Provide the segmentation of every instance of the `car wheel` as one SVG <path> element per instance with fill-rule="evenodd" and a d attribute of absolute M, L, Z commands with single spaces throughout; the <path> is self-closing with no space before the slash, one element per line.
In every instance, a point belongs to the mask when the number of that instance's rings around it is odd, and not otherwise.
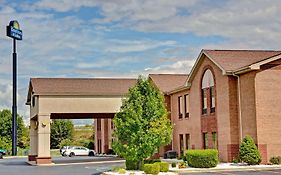
<path fill-rule="evenodd" d="M 69 157 L 71 157 L 75 156 L 75 155 L 72 151 L 69 155 Z"/>
<path fill-rule="evenodd" d="M 94 152 L 92 150 L 90 153 L 89 151 L 89 156 L 95 156 Z"/>
<path fill-rule="evenodd" d="M 0 159 L 3 159 L 3 153 L 0 152 Z"/>

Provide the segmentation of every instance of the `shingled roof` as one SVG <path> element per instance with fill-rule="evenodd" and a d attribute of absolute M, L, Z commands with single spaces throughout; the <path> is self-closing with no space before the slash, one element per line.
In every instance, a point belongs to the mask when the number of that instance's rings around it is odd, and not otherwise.
<path fill-rule="evenodd" d="M 185 81 L 187 80 L 188 76 L 187 74 L 149 74 L 149 76 L 148 76 L 152 81 L 160 90 L 160 91 L 164 93 L 164 94 L 169 92 L 173 90 L 182 86 L 184 86 Z"/>
<path fill-rule="evenodd" d="M 226 71 L 234 71 L 236 70 L 250 65 L 264 60 L 275 56 L 281 54 L 281 51 L 260 50 L 202 50 L 203 53 L 212 60 L 219 65 Z"/>
<path fill-rule="evenodd" d="M 129 88 L 136 84 L 137 79 L 116 79 L 94 78 L 31 78 L 30 81 L 28 97 L 28 102 L 30 99 L 30 93 L 33 93 L 35 95 L 117 95 L 121 96 L 127 94 Z"/>

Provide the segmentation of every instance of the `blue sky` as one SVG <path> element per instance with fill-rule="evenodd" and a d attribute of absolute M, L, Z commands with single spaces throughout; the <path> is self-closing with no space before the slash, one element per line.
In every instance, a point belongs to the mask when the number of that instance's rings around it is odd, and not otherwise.
<path fill-rule="evenodd" d="M 24 105 L 26 99 L 29 77 L 136 77 L 141 74 L 146 75 L 150 73 L 188 73 L 201 49 L 271 49 L 276 50 L 280 49 L 281 27 L 281 13 L 279 7 L 281 7 L 281 0 L 253 0 L 249 1 L 239 0 L 152 0 L 37 0 L 19 1 L 7 0 L 0 0 L 0 109 L 11 107 L 11 52 L 12 40 L 5 36 L 5 26 L 12 20 L 18 20 L 24 33 L 23 40 L 18 42 L 18 99 L 19 112 L 27 119 L 29 114 L 28 107 Z"/>

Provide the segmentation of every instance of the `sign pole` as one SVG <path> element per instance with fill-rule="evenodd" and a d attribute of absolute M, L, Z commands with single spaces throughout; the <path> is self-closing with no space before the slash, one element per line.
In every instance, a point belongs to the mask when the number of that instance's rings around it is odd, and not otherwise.
<path fill-rule="evenodd" d="M 11 20 L 9 24 L 6 28 L 7 36 L 13 39 L 13 51 L 12 55 L 13 59 L 13 85 L 12 110 L 12 155 L 15 156 L 17 155 L 17 61 L 16 44 L 16 40 L 22 40 L 22 36 L 23 34 L 21 29 L 20 31 L 20 26 L 18 22 L 19 21 L 14 20 L 12 22 Z"/>
<path fill-rule="evenodd" d="M 15 156 L 17 155 L 17 61 L 16 44 L 16 39 L 13 39 L 13 98 L 12 115 L 12 155 Z"/>

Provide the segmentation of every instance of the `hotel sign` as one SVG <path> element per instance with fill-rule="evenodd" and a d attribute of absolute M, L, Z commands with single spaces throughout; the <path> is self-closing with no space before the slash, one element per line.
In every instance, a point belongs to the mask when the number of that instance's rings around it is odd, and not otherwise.
<path fill-rule="evenodd" d="M 18 40 L 22 40 L 22 36 L 23 34 L 21 29 L 20 31 L 20 27 L 18 22 L 16 21 L 10 21 L 9 25 L 7 27 L 7 36 L 8 36 L 14 39 Z"/>

